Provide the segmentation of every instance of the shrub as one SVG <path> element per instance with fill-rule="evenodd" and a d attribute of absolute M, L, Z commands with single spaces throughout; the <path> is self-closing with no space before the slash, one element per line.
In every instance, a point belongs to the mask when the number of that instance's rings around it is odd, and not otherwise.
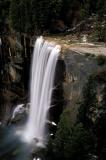
<path fill-rule="evenodd" d="M 102 55 L 98 55 L 100 56 L 97 56 L 97 64 L 100 65 L 104 65 L 106 62 L 106 56 Z"/>

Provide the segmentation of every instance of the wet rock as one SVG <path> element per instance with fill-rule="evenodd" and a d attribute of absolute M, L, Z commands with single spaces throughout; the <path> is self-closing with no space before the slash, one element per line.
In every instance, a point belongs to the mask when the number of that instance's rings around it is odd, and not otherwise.
<path fill-rule="evenodd" d="M 17 124 L 24 123 L 26 121 L 29 111 L 29 104 L 20 104 L 16 106 L 13 111 L 12 115 L 10 119 L 10 123 L 13 124 L 13 123 Z"/>

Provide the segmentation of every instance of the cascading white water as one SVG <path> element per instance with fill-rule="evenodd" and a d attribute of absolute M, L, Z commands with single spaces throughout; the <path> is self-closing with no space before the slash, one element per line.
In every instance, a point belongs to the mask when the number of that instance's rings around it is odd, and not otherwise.
<path fill-rule="evenodd" d="M 60 51 L 60 46 L 56 45 L 46 41 L 44 41 L 42 37 L 39 37 L 36 42 L 34 48 L 34 50 L 32 60 L 31 80 L 30 89 L 30 111 L 28 120 L 23 136 L 25 141 L 30 143 L 34 138 L 38 144 L 36 145 L 40 145 L 43 146 L 46 137 L 45 126 L 47 119 L 47 113 L 51 103 L 51 98 L 53 87 L 54 77 L 56 64 Z"/>
<path fill-rule="evenodd" d="M 12 114 L 11 120 L 12 119 L 14 119 L 15 118 L 17 114 L 23 113 L 25 109 L 23 106 L 24 106 L 24 104 L 20 104 L 16 106 Z"/>

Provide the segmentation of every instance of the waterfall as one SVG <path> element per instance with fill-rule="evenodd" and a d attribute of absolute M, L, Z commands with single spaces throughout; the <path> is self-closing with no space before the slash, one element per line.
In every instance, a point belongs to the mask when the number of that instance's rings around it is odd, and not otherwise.
<path fill-rule="evenodd" d="M 29 116 L 24 132 L 23 137 L 26 142 L 30 143 L 34 140 L 35 140 L 38 146 L 43 146 L 46 138 L 46 128 L 47 114 L 51 104 L 51 99 L 53 88 L 54 77 L 56 65 L 57 60 L 61 49 L 60 46 L 54 44 L 46 41 L 41 37 L 39 37 L 36 41 L 35 43 L 32 60 L 31 74 L 30 89 L 30 107 Z"/>

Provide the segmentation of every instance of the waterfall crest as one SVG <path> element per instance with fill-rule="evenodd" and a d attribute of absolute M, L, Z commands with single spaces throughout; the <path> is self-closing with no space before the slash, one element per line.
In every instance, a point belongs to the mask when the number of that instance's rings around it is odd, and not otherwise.
<path fill-rule="evenodd" d="M 34 48 L 32 60 L 31 76 L 30 89 L 30 108 L 29 117 L 23 134 L 25 141 L 30 143 L 33 139 L 35 139 L 38 146 L 43 146 L 46 138 L 46 129 L 45 125 L 46 125 L 48 109 L 50 108 L 51 102 L 51 98 L 53 87 L 54 78 L 56 63 L 61 49 L 60 46 L 56 45 L 46 41 L 44 41 L 42 37 L 39 37 L 36 41 Z"/>

